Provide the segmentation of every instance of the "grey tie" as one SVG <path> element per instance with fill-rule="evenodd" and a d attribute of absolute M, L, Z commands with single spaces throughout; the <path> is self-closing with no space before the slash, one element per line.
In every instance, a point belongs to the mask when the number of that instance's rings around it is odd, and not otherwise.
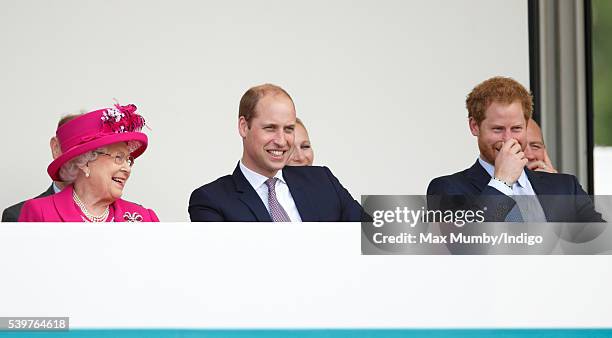
<path fill-rule="evenodd" d="M 515 203 L 515 204 L 508 214 L 507 214 L 505 218 L 505 222 L 524 222 L 518 203 Z"/>
<path fill-rule="evenodd" d="M 515 200 L 515 204 L 513 207 L 506 216 L 505 218 L 505 222 L 524 222 L 524 219 L 519 206 L 519 199 L 522 197 L 517 197 L 519 198 L 512 198 Z M 521 185 L 518 182 L 513 185 L 513 192 L 515 192 L 514 187 L 517 186 L 517 187 Z"/>
<path fill-rule="evenodd" d="M 278 179 L 277 177 L 267 179 L 265 182 L 268 188 L 268 198 L 269 212 L 273 222 L 292 222 L 286 212 L 280 204 L 277 199 L 275 189 L 275 184 Z"/>

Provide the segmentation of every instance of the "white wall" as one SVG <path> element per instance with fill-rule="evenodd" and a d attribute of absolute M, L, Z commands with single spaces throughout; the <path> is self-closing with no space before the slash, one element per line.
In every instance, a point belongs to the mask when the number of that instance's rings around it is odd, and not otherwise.
<path fill-rule="evenodd" d="M 2 153 L 0 206 L 4 207 L 42 192 L 50 182 L 45 170 L 50 161 L 48 142 L 60 115 L 82 109 L 91 110 L 110 106 L 114 97 L 125 103 L 135 103 L 150 125 L 150 149 L 137 162 L 124 197 L 156 210 L 162 221 L 186 221 L 188 197 L 193 189 L 232 171 L 241 154 L 241 142 L 236 130 L 238 101 L 247 87 L 269 81 L 285 87 L 295 100 L 299 116 L 307 123 L 316 153 L 316 164 L 329 166 L 356 198 L 361 194 L 423 194 L 430 178 L 469 167 L 477 156 L 477 146 L 468 129 L 464 101 L 468 92 L 479 82 L 493 75 L 509 75 L 528 86 L 527 2 L 514 0 L 412 1 L 188 1 L 44 1 L 0 0 L 0 92 L 2 96 Z"/>
<path fill-rule="evenodd" d="M 187 224 L 167 223 L 162 224 L 4 224 L 0 229 L 0 257 L 11 257 L 3 262 L 0 283 L 0 316 L 70 316 L 70 328 L 307 328 L 607 328 L 612 324 L 611 302 L 612 262 L 610 255 L 570 256 L 428 256 L 361 256 L 359 225 L 331 223 L 279 224 Z"/>

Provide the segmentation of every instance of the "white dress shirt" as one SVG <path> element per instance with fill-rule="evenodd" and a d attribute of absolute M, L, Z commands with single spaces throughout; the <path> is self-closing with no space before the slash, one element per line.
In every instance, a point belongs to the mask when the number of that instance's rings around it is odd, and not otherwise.
<path fill-rule="evenodd" d="M 491 178 L 488 185 L 496 189 L 509 197 L 522 195 L 525 196 L 534 196 L 536 194 L 523 168 L 522 172 L 517 181 L 513 183 L 512 188 L 509 187 L 500 181 L 493 179 L 494 175 L 495 167 L 491 164 L 479 157 L 478 160 L 480 164 L 487 172 Z M 523 217 L 525 221 L 538 222 L 546 222 L 545 214 L 537 198 L 517 198 L 516 201 Z"/>
<path fill-rule="evenodd" d="M 282 175 L 282 170 L 279 170 L 274 177 L 278 178 L 275 185 L 275 189 L 277 200 L 286 212 L 292 222 L 301 222 L 302 220 L 296 206 L 287 184 Z M 257 193 L 265 206 L 269 214 L 270 210 L 268 200 L 268 188 L 265 183 L 269 178 L 247 168 L 240 160 L 239 166 L 242 173 Z"/>
<path fill-rule="evenodd" d="M 57 183 L 53 182 L 52 185 L 54 192 L 54 193 L 58 193 L 62 190 L 55 184 Z"/>

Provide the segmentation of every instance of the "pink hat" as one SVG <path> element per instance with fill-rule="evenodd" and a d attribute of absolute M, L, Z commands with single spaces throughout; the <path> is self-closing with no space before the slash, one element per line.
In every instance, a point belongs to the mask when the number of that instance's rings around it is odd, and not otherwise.
<path fill-rule="evenodd" d="M 59 172 L 63 164 L 80 155 L 104 146 L 120 142 L 129 142 L 136 145 L 135 149 L 130 149 L 131 155 L 135 158 L 141 155 L 147 147 L 148 141 L 147 136 L 140 131 L 145 124 L 144 118 L 136 113 L 136 106 L 132 104 L 124 106 L 115 103 L 115 107 L 97 110 L 82 115 L 66 123 L 57 129 L 56 136 L 61 146 L 62 154 L 49 165 L 47 171 L 50 177 L 56 181 L 60 181 Z"/>

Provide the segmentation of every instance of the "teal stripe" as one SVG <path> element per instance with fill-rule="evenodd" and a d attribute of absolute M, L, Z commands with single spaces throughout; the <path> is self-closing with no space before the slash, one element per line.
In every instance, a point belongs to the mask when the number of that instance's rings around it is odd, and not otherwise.
<path fill-rule="evenodd" d="M 103 338 L 133 338 L 138 337 L 161 338 L 195 338 L 199 337 L 216 338 L 231 338 L 262 337 L 282 338 L 286 337 L 299 338 L 387 338 L 412 337 L 445 338 L 450 337 L 473 338 L 498 337 L 509 338 L 517 337 L 560 338 L 581 337 L 600 338 L 607 338 L 612 337 L 612 329 L 364 329 L 360 330 L 350 329 L 300 329 L 292 330 L 284 329 L 274 330 L 268 329 L 256 330 L 252 329 L 236 330 L 205 330 L 159 329 L 126 329 L 110 330 L 94 329 L 90 330 L 84 329 L 77 329 L 64 332 L 0 332 L 0 337 L 46 337 Z"/>

